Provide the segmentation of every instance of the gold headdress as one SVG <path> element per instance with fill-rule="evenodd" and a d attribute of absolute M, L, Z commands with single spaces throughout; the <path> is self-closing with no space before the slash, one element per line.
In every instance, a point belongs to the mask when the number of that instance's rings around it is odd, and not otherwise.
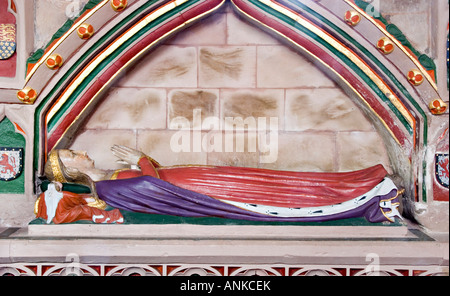
<path fill-rule="evenodd" d="M 67 181 L 62 171 L 60 163 L 58 150 L 52 150 L 49 156 L 48 162 L 50 162 L 51 169 L 53 176 L 54 181 L 56 181 L 62 183 L 67 183 Z"/>

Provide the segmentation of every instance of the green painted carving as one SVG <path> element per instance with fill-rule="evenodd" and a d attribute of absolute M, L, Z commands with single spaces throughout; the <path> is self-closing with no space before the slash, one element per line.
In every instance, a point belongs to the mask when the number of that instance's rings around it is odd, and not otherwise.
<path fill-rule="evenodd" d="M 9 119 L 5 118 L 0 122 L 0 149 L 14 150 L 23 149 L 24 152 L 25 144 L 25 138 L 21 134 L 17 133 L 14 125 Z M 24 194 L 24 175 L 22 172 L 18 177 L 9 181 L 4 180 L 0 180 L 0 194 Z M 25 154 L 22 151 L 23 163 L 24 163 Z"/>
<path fill-rule="evenodd" d="M 383 223 L 370 223 L 364 218 L 355 218 L 332 221 L 318 222 L 267 222 L 253 221 L 229 219 L 212 217 L 183 217 L 163 215 L 156 215 L 141 213 L 137 213 L 120 210 L 124 218 L 124 224 L 157 225 L 183 225 L 187 224 L 194 225 L 210 225 L 219 226 L 228 225 L 226 226 L 235 225 L 270 226 L 351 226 L 371 226 L 394 227 L 403 226 L 402 221 L 397 221 L 394 223 L 387 224 Z M 46 225 L 46 221 L 41 218 L 33 219 L 29 224 L 32 225 Z M 96 224 L 91 221 L 81 220 L 69 224 Z M 108 211 L 115 209 L 109 206 L 105 209 Z"/>
<path fill-rule="evenodd" d="M 428 71 L 434 71 L 434 77 L 436 81 L 436 65 L 433 60 L 433 59 L 415 49 L 401 30 L 395 25 L 390 23 L 379 13 L 375 13 L 373 18 L 381 22 L 386 26 L 386 30 L 393 36 L 404 46 L 408 48 L 417 58 L 424 68 Z M 369 5 L 373 5 L 371 3 L 360 0 L 355 0 L 355 4 L 365 11 L 367 11 Z"/>
<path fill-rule="evenodd" d="M 45 48 L 47 48 L 56 40 L 63 36 L 72 26 L 77 18 L 82 15 L 86 11 L 91 9 L 100 3 L 103 0 L 90 0 L 84 7 L 82 11 L 80 12 L 79 16 L 73 19 L 70 19 L 65 22 L 62 26 L 52 37 L 50 41 L 46 46 Z M 33 64 L 37 63 L 44 54 L 45 53 L 44 49 L 38 49 L 33 55 L 28 58 L 27 63 L 27 67 L 28 69 L 28 64 Z"/>

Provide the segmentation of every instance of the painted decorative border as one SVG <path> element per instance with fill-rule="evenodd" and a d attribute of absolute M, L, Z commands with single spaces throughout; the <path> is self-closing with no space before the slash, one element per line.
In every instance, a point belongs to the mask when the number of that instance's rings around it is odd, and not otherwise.
<path fill-rule="evenodd" d="M 228 276 L 232 277 L 237 276 L 293 276 L 371 276 L 375 275 L 382 276 L 431 276 L 448 275 L 448 268 L 437 266 L 395 266 L 383 265 L 370 268 L 370 266 L 333 264 L 329 265 L 247 265 L 199 264 L 195 265 L 191 264 L 128 264 L 124 263 L 116 264 L 85 264 L 74 261 L 70 263 L 54 263 L 50 262 L 40 263 L 22 263 L 0 264 L 0 276 L 65 276 L 69 275 L 80 276 Z"/>

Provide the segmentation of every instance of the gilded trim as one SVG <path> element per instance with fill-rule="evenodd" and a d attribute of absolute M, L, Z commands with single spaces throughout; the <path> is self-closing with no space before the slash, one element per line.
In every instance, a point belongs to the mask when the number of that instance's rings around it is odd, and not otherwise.
<path fill-rule="evenodd" d="M 117 180 L 118 176 L 121 172 L 128 170 L 126 169 L 119 169 L 117 170 L 116 170 L 110 178 L 110 180 Z"/>
<path fill-rule="evenodd" d="M 396 196 L 392 197 L 392 198 L 380 200 L 380 203 L 384 202 L 388 202 L 394 200 L 404 193 L 405 191 L 405 189 L 401 189 L 403 190 L 397 190 L 397 192 Z M 385 217 L 387 219 L 391 222 L 396 222 L 394 221 L 396 220 L 389 217 L 388 218 L 388 214 L 392 213 L 392 210 L 390 211 L 385 212 L 383 209 L 383 208 L 380 207 L 380 210 Z M 397 207 L 397 209 L 400 205 L 400 202 L 396 203 L 392 203 L 392 205 Z"/>
<path fill-rule="evenodd" d="M 39 205 L 41 198 L 41 196 L 39 196 L 36 201 L 34 205 L 34 213 L 37 217 L 37 215 L 39 211 Z"/>
<path fill-rule="evenodd" d="M 160 178 L 160 176 L 158 171 L 157 168 L 156 169 L 152 161 L 154 161 L 152 158 L 146 155 L 139 160 L 139 163 L 142 158 L 146 158 L 149 162 L 154 170 L 156 174 L 156 176 L 159 180 Z M 159 162 L 158 164 L 155 160 L 155 162 L 159 165 Z"/>
<path fill-rule="evenodd" d="M 53 175 L 55 181 L 62 183 L 67 183 L 67 182 L 66 178 L 65 178 L 60 166 L 59 161 L 58 151 L 57 150 L 53 150 L 50 154 L 49 156 L 49 160 L 50 162 Z"/>
<path fill-rule="evenodd" d="M 101 210 L 105 210 L 107 206 L 107 205 L 103 200 L 97 199 L 96 198 L 95 202 L 88 203 L 87 206 L 94 208 L 100 209 Z"/>

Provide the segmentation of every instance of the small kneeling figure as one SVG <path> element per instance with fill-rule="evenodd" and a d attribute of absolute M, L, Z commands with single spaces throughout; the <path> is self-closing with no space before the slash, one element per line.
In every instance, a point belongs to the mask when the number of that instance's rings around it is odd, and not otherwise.
<path fill-rule="evenodd" d="M 124 219 L 118 208 L 111 211 L 105 211 L 106 204 L 100 200 L 94 198 L 90 195 L 86 194 L 78 194 L 62 191 L 62 184 L 58 182 L 53 182 L 48 185 L 48 189 L 40 195 L 35 205 L 35 213 L 37 218 L 42 218 L 46 220 L 47 224 L 53 223 L 57 224 L 66 223 L 72 223 L 81 220 L 91 221 L 95 223 L 105 223 L 109 224 L 116 223 L 120 224 L 124 222 Z"/>

